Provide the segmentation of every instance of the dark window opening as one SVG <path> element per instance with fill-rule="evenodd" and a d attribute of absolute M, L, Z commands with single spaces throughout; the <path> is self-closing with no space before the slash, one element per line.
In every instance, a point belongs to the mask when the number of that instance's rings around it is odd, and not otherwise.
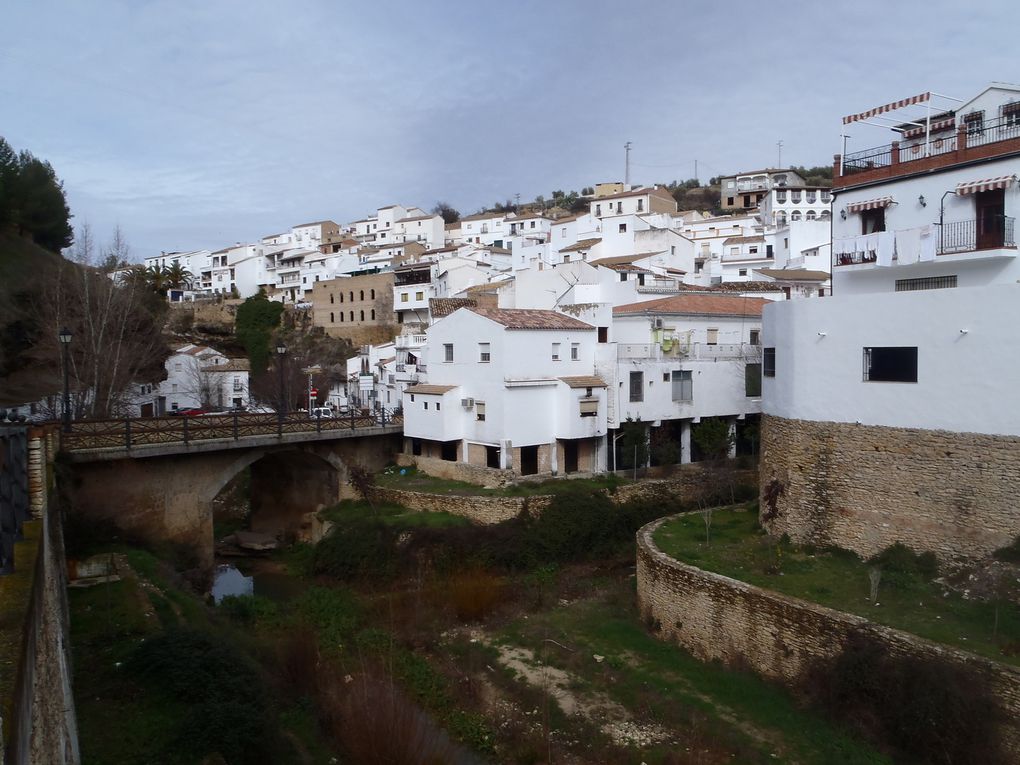
<path fill-rule="evenodd" d="M 881 207 L 873 209 L 861 211 L 862 230 L 862 234 L 867 234 L 879 232 L 883 232 L 886 230 L 885 219 L 885 208 Z"/>
<path fill-rule="evenodd" d="M 534 446 L 525 446 L 520 448 L 520 471 L 521 475 L 533 475 L 538 473 L 538 451 L 539 447 L 536 445 Z"/>
<path fill-rule="evenodd" d="M 761 390 L 762 364 L 758 363 L 748 363 L 745 367 L 745 396 L 750 397 L 760 397 L 762 392 Z"/>
<path fill-rule="evenodd" d="M 608 327 L 604 326 L 599 326 L 597 329 L 598 338 L 597 336 L 597 342 L 601 344 L 608 343 Z"/>
<path fill-rule="evenodd" d="M 441 451 L 441 459 L 447 461 L 457 461 L 458 448 L 461 441 L 452 441 L 442 442 Z"/>
<path fill-rule="evenodd" d="M 902 382 L 917 383 L 917 347 L 865 347 L 863 351 L 863 381 Z"/>
<path fill-rule="evenodd" d="M 629 398 L 630 402 L 639 402 L 643 401 L 643 372 L 629 372 Z"/>
<path fill-rule="evenodd" d="M 486 467 L 500 469 L 500 449 L 499 447 L 487 445 L 485 448 L 486 450 Z"/>
<path fill-rule="evenodd" d="M 763 377 L 776 377 L 776 349 L 773 347 L 767 347 L 763 349 L 762 371 Z"/>

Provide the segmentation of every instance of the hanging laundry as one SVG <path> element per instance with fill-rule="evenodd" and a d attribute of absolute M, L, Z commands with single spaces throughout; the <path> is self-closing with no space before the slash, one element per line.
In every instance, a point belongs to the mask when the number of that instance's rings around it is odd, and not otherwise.
<path fill-rule="evenodd" d="M 931 225 L 926 225 L 920 229 L 920 237 L 919 260 L 922 262 L 934 262 L 936 259 L 936 251 L 937 239 L 935 226 Z"/>
<path fill-rule="evenodd" d="M 895 247 L 895 236 L 893 232 L 881 232 L 876 235 L 877 237 L 876 262 L 878 266 L 891 266 L 892 264 Z"/>
<path fill-rule="evenodd" d="M 919 255 L 921 243 L 921 228 L 913 228 L 895 232 L 896 243 L 897 262 L 901 265 L 909 264 L 917 262 Z"/>

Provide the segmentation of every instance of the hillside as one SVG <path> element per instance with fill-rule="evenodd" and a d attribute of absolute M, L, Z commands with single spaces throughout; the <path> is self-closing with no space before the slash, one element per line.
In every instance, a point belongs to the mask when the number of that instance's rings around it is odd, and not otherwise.
<path fill-rule="evenodd" d="M 62 264 L 69 265 L 59 254 L 51 252 L 26 239 L 11 233 L 0 233 L 0 407 L 37 399 L 59 391 L 61 386 L 59 370 L 34 368 L 27 363 L 24 353 L 32 347 L 36 332 L 30 310 L 32 306 L 37 305 L 43 288 L 52 278 Z"/>

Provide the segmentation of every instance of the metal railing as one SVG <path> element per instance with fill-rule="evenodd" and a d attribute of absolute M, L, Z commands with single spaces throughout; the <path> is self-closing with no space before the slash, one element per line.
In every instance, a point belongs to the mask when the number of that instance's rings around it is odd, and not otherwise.
<path fill-rule="evenodd" d="M 891 144 L 858 152 L 844 156 L 842 162 L 842 175 L 848 175 L 891 165 L 892 159 L 892 148 Z"/>
<path fill-rule="evenodd" d="M 712 361 L 722 359 L 732 359 L 749 358 L 760 354 L 760 346 L 747 343 L 722 344 L 692 343 L 673 341 L 670 345 L 669 350 L 665 350 L 660 344 L 653 343 L 627 344 L 618 344 L 617 355 L 618 360 L 647 361 L 695 360 Z"/>
<path fill-rule="evenodd" d="M 1020 137 L 1020 115 L 1015 113 L 995 120 L 987 121 L 979 124 L 967 125 L 966 143 L 968 147 L 978 146 L 996 142 Z"/>
<path fill-rule="evenodd" d="M 220 415 L 183 416 L 92 421 L 81 420 L 72 422 L 70 432 L 61 433 L 62 450 L 77 451 L 108 448 L 130 449 L 141 445 L 180 444 L 214 440 L 235 440 L 250 436 L 333 432 L 402 425 L 403 417 L 392 410 L 358 411 L 352 408 L 349 414 L 336 417 L 311 417 L 303 412 L 285 415 L 273 414 L 228 413 Z"/>
<path fill-rule="evenodd" d="M 1014 218 L 1005 216 L 991 216 L 981 219 L 952 222 L 943 224 L 939 237 L 937 253 L 944 254 L 1015 246 L 1014 237 Z"/>

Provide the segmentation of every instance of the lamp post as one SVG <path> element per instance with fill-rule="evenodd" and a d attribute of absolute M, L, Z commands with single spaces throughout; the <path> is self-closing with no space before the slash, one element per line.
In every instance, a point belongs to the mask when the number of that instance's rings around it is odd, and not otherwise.
<path fill-rule="evenodd" d="M 62 430 L 65 433 L 69 433 L 71 429 L 71 419 L 69 385 L 69 347 L 72 340 L 72 333 L 68 328 L 64 327 L 58 332 L 58 339 L 62 348 L 62 361 L 64 382 L 63 387 Z"/>
<path fill-rule="evenodd" d="M 282 342 L 277 345 L 276 350 L 278 358 L 280 397 L 278 410 L 281 421 L 287 413 L 287 406 L 285 386 L 285 380 L 284 365 L 287 348 Z"/>

